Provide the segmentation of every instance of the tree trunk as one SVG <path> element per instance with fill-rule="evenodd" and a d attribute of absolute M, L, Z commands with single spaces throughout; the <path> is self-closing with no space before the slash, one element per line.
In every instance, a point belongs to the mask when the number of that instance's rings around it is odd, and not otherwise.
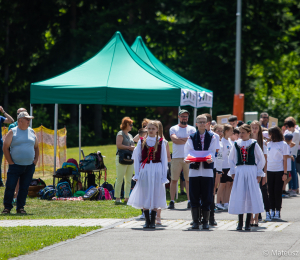
<path fill-rule="evenodd" d="M 8 110 L 8 91 L 9 73 L 9 38 L 9 21 L 7 18 L 6 29 L 6 48 L 5 53 L 7 58 L 6 59 L 5 71 L 4 80 L 5 81 L 4 86 L 4 105 L 3 103 L 4 110 Z"/>
<path fill-rule="evenodd" d="M 94 130 L 96 137 L 102 139 L 103 130 L 102 123 L 102 105 L 95 105 L 95 107 L 94 114 L 95 112 L 94 121 Z"/>

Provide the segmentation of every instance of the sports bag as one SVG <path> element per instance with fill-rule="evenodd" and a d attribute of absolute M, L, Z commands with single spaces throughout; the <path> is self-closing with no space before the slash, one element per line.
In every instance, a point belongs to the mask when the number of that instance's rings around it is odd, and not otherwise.
<path fill-rule="evenodd" d="M 107 182 L 105 182 L 100 186 L 104 188 L 105 188 L 109 191 L 112 191 L 114 189 L 112 185 Z"/>
<path fill-rule="evenodd" d="M 67 176 L 72 175 L 72 169 L 70 168 L 59 168 L 61 169 L 57 169 L 56 174 L 56 175 L 63 176 Z"/>
<path fill-rule="evenodd" d="M 104 164 L 103 157 L 100 151 L 96 152 L 98 153 L 92 153 L 85 157 L 83 161 L 82 159 L 79 164 L 79 168 L 82 170 L 86 171 L 90 171 L 100 169 L 104 169 L 106 168 Z"/>
<path fill-rule="evenodd" d="M 56 191 L 57 197 L 65 197 L 63 198 L 69 197 L 73 197 L 72 191 L 70 187 L 70 184 L 66 181 L 62 181 L 57 184 Z"/>
<path fill-rule="evenodd" d="M 40 199 L 47 200 L 51 200 L 54 196 L 55 198 L 56 192 L 56 190 L 53 185 L 50 185 L 41 190 L 39 192 Z"/>
<path fill-rule="evenodd" d="M 98 196 L 99 192 L 97 188 L 92 188 L 88 190 L 83 197 L 84 200 L 96 200 Z"/>
<path fill-rule="evenodd" d="M 133 162 L 132 156 L 133 152 L 129 150 L 118 150 L 119 159 L 119 163 L 121 164 L 128 165 L 132 165 L 134 161 Z"/>
<path fill-rule="evenodd" d="M 71 168 L 71 171 L 72 169 L 73 174 L 77 174 L 78 172 L 78 167 L 73 163 L 68 162 L 64 162 L 62 166 L 62 168 Z"/>

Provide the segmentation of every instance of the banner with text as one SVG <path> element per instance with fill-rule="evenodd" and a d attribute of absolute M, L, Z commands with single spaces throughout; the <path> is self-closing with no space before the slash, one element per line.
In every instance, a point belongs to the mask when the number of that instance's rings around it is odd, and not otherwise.
<path fill-rule="evenodd" d="M 186 89 L 181 89 L 181 99 L 180 106 L 189 106 L 196 107 L 197 101 L 197 92 L 195 91 L 190 90 Z"/>
<path fill-rule="evenodd" d="M 213 104 L 213 92 L 207 92 L 203 91 L 201 92 L 197 92 L 197 108 L 206 107 L 212 108 Z"/>

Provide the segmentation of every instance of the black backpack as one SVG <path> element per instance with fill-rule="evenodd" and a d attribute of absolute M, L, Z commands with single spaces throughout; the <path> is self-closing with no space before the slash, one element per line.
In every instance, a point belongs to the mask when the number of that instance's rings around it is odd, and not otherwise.
<path fill-rule="evenodd" d="M 109 191 L 112 191 L 114 189 L 112 185 L 107 182 L 105 182 L 100 186 L 104 188 L 105 188 Z"/>
<path fill-rule="evenodd" d="M 84 200 L 97 200 L 99 192 L 97 188 L 91 188 L 91 189 L 87 191 L 85 195 L 83 197 Z"/>

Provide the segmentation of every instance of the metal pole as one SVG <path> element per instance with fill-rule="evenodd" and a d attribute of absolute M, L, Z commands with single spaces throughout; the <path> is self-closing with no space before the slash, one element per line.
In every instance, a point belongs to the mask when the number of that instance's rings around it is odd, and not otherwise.
<path fill-rule="evenodd" d="M 210 108 L 210 114 L 212 117 L 213 110 L 212 112 L 212 108 Z"/>
<path fill-rule="evenodd" d="M 235 78 L 235 94 L 240 94 L 241 75 L 241 27 L 242 7 L 242 2 L 241 0 L 237 0 L 237 10 L 236 17 L 237 15 L 236 28 L 236 59 Z"/>
<path fill-rule="evenodd" d="M 54 123 L 54 169 L 53 174 L 55 174 L 56 170 L 56 161 L 57 145 L 57 131 L 58 115 L 58 104 L 55 104 L 55 108 Z"/>
<path fill-rule="evenodd" d="M 195 106 L 194 111 L 194 115 L 193 126 L 196 127 L 196 121 L 197 113 L 197 109 Z"/>
<path fill-rule="evenodd" d="M 180 105 L 178 108 L 178 114 L 179 116 L 179 112 L 181 109 Z M 178 125 L 180 123 L 180 119 L 178 117 Z"/>
<path fill-rule="evenodd" d="M 33 107 L 30 103 L 30 116 L 34 115 L 33 114 Z M 30 120 L 30 126 L 32 129 L 32 120 Z"/>
<path fill-rule="evenodd" d="M 81 159 L 81 118 L 82 110 L 82 106 L 83 105 L 79 104 L 79 162 Z"/>

